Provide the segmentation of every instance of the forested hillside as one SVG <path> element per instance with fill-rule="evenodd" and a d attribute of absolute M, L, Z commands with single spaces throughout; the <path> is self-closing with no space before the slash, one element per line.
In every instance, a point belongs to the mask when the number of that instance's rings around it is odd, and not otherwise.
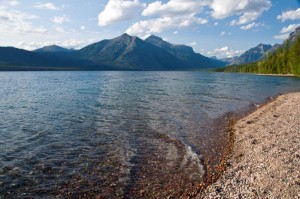
<path fill-rule="evenodd" d="M 228 72 L 238 72 L 249 73 L 272 74 L 291 74 L 295 75 L 300 76 L 300 37 L 297 37 L 291 45 L 287 41 L 284 45 L 284 47 L 278 49 L 276 52 L 272 54 L 270 53 L 265 60 L 260 61 L 242 65 L 230 66 L 226 67 L 223 71 Z"/>

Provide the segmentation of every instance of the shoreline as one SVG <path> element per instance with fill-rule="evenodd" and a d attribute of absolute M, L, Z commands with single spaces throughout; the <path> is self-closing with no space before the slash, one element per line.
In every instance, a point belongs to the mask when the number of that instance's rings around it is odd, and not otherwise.
<path fill-rule="evenodd" d="M 248 198 L 255 198 L 259 197 L 268 198 L 295 198 L 300 197 L 300 183 L 299 179 L 300 175 L 300 163 L 299 159 L 300 137 L 300 126 L 298 121 L 300 121 L 300 92 L 281 95 L 263 104 L 256 110 L 237 121 L 232 121 L 228 126 L 229 140 L 230 140 L 228 148 L 223 160 L 220 165 L 220 171 L 216 177 L 211 178 L 204 184 L 200 184 L 195 198 L 237 198 L 241 197 Z"/>
<path fill-rule="evenodd" d="M 259 76 L 267 76 L 282 77 L 298 77 L 296 75 L 290 74 L 256 74 Z"/>

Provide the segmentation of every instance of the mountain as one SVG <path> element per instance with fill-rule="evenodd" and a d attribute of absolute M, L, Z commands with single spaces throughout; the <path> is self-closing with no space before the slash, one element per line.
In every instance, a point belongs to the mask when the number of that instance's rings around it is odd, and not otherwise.
<path fill-rule="evenodd" d="M 85 70 L 88 65 L 88 61 L 81 60 L 75 57 L 70 57 L 65 55 L 61 55 L 52 53 L 39 53 L 25 50 L 12 47 L 0 47 L 0 70 Z"/>
<path fill-rule="evenodd" d="M 71 49 L 67 49 L 56 45 L 49 45 L 51 46 L 47 46 L 34 50 L 34 52 L 42 53 L 49 52 L 71 52 L 75 50 Z"/>
<path fill-rule="evenodd" d="M 287 43 L 290 45 L 291 45 L 295 42 L 296 38 L 300 36 L 300 25 L 299 27 L 295 29 L 295 31 L 291 33 L 287 39 L 282 43 L 284 44 L 276 44 L 272 46 L 271 45 L 261 44 L 247 51 L 243 54 L 241 56 L 237 57 L 229 62 L 227 65 L 238 65 L 250 63 L 255 62 L 259 60 L 265 60 L 268 56 L 268 54 L 274 54 L 279 48 L 283 48 L 285 43 Z M 225 62 L 227 61 L 223 59 L 222 61 L 226 61 Z"/>
<path fill-rule="evenodd" d="M 226 65 L 228 65 L 235 60 L 238 59 L 238 56 L 234 56 L 236 57 L 230 57 L 219 59 L 222 61 L 226 63 Z"/>
<path fill-rule="evenodd" d="M 300 50 L 300 26 L 295 31 L 290 34 L 289 37 L 285 40 L 283 44 L 276 44 L 262 56 L 260 60 L 258 61 L 246 64 L 228 66 L 224 68 L 217 70 L 224 72 L 238 72 L 249 73 L 272 74 L 282 74 L 300 76 L 300 58 L 299 54 Z"/>
<path fill-rule="evenodd" d="M 153 35 L 149 36 L 145 41 L 149 43 L 165 50 L 183 62 L 184 62 L 184 67 L 187 68 L 212 68 L 216 67 L 225 66 L 225 63 L 219 60 L 209 58 L 202 55 L 198 53 L 195 53 L 192 47 L 187 46 L 183 45 L 175 45 L 165 41 L 161 38 Z"/>
<path fill-rule="evenodd" d="M 169 53 L 162 49 L 146 42 L 137 37 L 132 37 L 125 33 L 119 37 L 109 40 L 104 40 L 81 49 L 77 52 L 78 56 L 83 59 L 88 60 L 97 65 L 100 64 L 108 66 L 113 66 L 120 69 L 143 70 L 172 70 L 181 69 L 184 63 Z"/>
<path fill-rule="evenodd" d="M 268 55 L 268 54 L 272 54 L 276 52 L 279 48 L 283 48 L 285 43 L 288 43 L 290 47 L 295 41 L 297 37 L 300 37 L 300 26 L 297 28 L 296 28 L 294 32 L 290 33 L 289 37 L 282 43 L 284 44 L 277 44 L 273 45 L 271 49 L 266 52 L 261 58 L 262 59 L 266 59 Z"/>
<path fill-rule="evenodd" d="M 296 38 L 298 38 L 300 35 L 300 25 L 299 27 L 295 29 L 295 31 L 290 34 L 288 38 L 284 41 L 284 43 L 288 42 L 290 45 L 295 42 Z"/>
<path fill-rule="evenodd" d="M 252 48 L 244 53 L 238 57 L 232 60 L 228 65 L 238 65 L 245 64 L 257 61 L 267 52 L 273 47 L 270 45 L 263 44 L 259 44 L 259 45 L 253 48 Z"/>
<path fill-rule="evenodd" d="M 200 54 L 194 52 L 192 48 L 184 45 L 174 45 L 162 40 L 161 38 L 153 36 L 145 40 L 145 41 L 137 37 L 131 37 L 127 33 L 113 39 L 103 40 L 85 47 L 79 50 L 71 50 L 63 48 L 59 46 L 48 46 L 32 51 L 28 51 L 15 48 L 0 48 L 0 70 L 175 70 L 198 69 L 203 69 L 224 66 L 224 62 L 217 60 L 208 58 Z"/>

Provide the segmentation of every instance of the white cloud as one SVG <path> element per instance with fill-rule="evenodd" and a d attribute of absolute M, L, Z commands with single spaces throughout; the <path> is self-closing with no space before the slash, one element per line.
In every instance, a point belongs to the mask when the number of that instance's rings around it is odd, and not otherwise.
<path fill-rule="evenodd" d="M 284 40 L 288 38 L 291 32 L 295 31 L 296 28 L 300 26 L 300 24 L 292 24 L 286 27 L 283 27 L 280 32 L 280 34 L 274 36 L 273 38 L 280 40 Z"/>
<path fill-rule="evenodd" d="M 230 32 L 223 31 L 218 35 L 222 36 L 226 36 L 224 35 L 230 36 L 233 34 Z"/>
<path fill-rule="evenodd" d="M 56 16 L 52 18 L 52 21 L 57 24 L 62 24 L 66 22 L 69 22 L 71 20 L 65 15 L 61 16 Z"/>
<path fill-rule="evenodd" d="M 144 35 L 151 34 L 160 33 L 164 31 L 173 29 L 184 28 L 191 26 L 193 24 L 197 23 L 197 24 L 201 23 L 205 23 L 205 20 L 200 19 L 195 17 L 187 16 L 183 17 L 166 17 L 158 18 L 147 20 L 145 20 L 135 23 L 126 30 L 127 33 L 131 35 L 139 36 L 143 37 Z"/>
<path fill-rule="evenodd" d="M 281 31 L 279 32 L 283 34 L 285 33 L 289 33 L 295 31 L 296 28 L 300 26 L 300 24 L 292 24 L 287 27 L 283 27 Z"/>
<path fill-rule="evenodd" d="M 138 15 L 141 12 L 145 5 L 140 3 L 139 0 L 109 0 L 105 8 L 98 16 L 98 25 L 103 26 L 109 25 L 110 24 L 128 20 L 132 19 Z"/>
<path fill-rule="evenodd" d="M 198 13 L 202 10 L 202 6 L 207 5 L 207 2 L 203 1 L 189 0 L 171 0 L 164 4 L 160 1 L 156 1 L 152 3 L 150 3 L 142 13 L 145 16 L 151 16 L 155 15 L 168 17 L 182 15 L 194 13 Z"/>
<path fill-rule="evenodd" d="M 59 10 L 61 9 L 57 7 L 52 3 L 46 2 L 48 3 L 36 3 L 35 8 L 41 9 L 54 10 Z"/>
<path fill-rule="evenodd" d="M 195 16 L 202 11 L 202 6 L 207 5 L 207 1 L 187 0 L 170 0 L 166 3 L 162 3 L 162 1 L 156 1 L 147 5 L 147 7 L 143 10 L 142 15 L 147 17 L 151 17 L 155 16 L 156 18 L 149 19 L 140 21 L 135 23 L 126 30 L 127 34 L 135 35 L 143 37 L 145 35 L 159 33 L 165 31 L 175 29 L 177 32 L 177 29 L 189 27 L 192 25 L 199 24 L 199 25 L 208 23 L 208 19 L 199 18 Z"/>
<path fill-rule="evenodd" d="M 207 19 L 197 18 L 190 18 L 194 20 L 196 20 L 194 21 L 198 24 L 207 24 L 208 22 L 208 20 Z"/>
<path fill-rule="evenodd" d="M 262 26 L 264 24 L 258 23 L 253 22 L 253 23 L 248 24 L 240 27 L 241 30 L 249 30 L 256 27 Z"/>
<path fill-rule="evenodd" d="M 66 48 L 80 49 L 81 48 L 87 45 L 96 41 L 96 39 L 84 40 L 68 39 L 70 40 L 59 41 L 41 42 L 19 42 L 16 46 L 16 47 L 28 50 L 34 50 L 45 46 L 56 45 Z"/>
<path fill-rule="evenodd" d="M 0 7 L 0 32 L 12 33 L 17 34 L 26 34 L 30 33 L 37 34 L 43 34 L 48 33 L 46 29 L 42 27 L 36 27 L 32 24 L 31 20 L 37 19 L 39 17 L 34 15 L 22 12 L 15 10 L 9 10 L 8 8 L 4 7 Z"/>
<path fill-rule="evenodd" d="M 11 1 L 7 1 L 6 3 L 11 6 L 15 6 L 19 4 L 19 1 L 15 0 L 9 0 Z"/>
<path fill-rule="evenodd" d="M 17 0 L 0 0 L 0 7 L 1 5 L 4 6 L 13 6 L 11 7 L 16 6 L 19 4 L 19 1 Z"/>
<path fill-rule="evenodd" d="M 177 28 L 177 24 L 173 22 L 177 21 L 179 25 L 180 23 L 181 25 L 184 20 L 182 20 L 177 18 L 163 17 L 165 18 L 160 18 L 148 20 L 145 20 L 135 23 L 126 30 L 127 33 L 131 35 L 143 36 L 143 35 L 155 33 L 159 33 L 168 29 L 175 28 Z"/>
<path fill-rule="evenodd" d="M 260 17 L 263 12 L 268 10 L 271 6 L 271 0 L 227 0 L 225 4 L 223 0 L 169 0 L 165 3 L 159 0 L 147 5 L 147 7 L 143 10 L 142 15 L 146 17 L 156 17 L 137 22 L 127 29 L 128 34 L 142 36 L 146 34 L 159 33 L 166 30 L 182 28 L 197 24 L 204 24 L 209 23 L 207 19 L 200 18 L 196 17 L 202 12 L 204 7 L 209 7 L 212 11 L 207 13 L 216 19 L 223 19 L 232 16 L 238 16 L 239 18 L 231 21 L 230 25 L 238 25 L 249 24 L 241 28 L 242 30 L 260 26 L 258 23 L 250 24 L 255 20 Z M 218 21 L 213 24 L 218 26 Z"/>
<path fill-rule="evenodd" d="M 257 19 L 260 15 L 260 13 L 256 12 L 252 12 L 254 13 L 246 13 L 239 17 L 239 20 L 232 20 L 230 23 L 230 25 L 234 26 L 237 25 L 242 25 L 248 23 Z"/>
<path fill-rule="evenodd" d="M 58 45 L 68 48 L 71 48 L 78 49 L 88 44 L 89 43 L 91 42 L 83 40 L 69 39 L 69 40 L 57 42 L 57 46 Z"/>
<path fill-rule="evenodd" d="M 243 53 L 245 51 L 243 50 L 235 50 L 231 49 L 227 46 L 223 46 L 225 47 L 217 48 L 211 51 L 207 51 L 206 54 L 209 56 L 217 56 L 218 58 L 231 57 L 237 56 Z"/>
<path fill-rule="evenodd" d="M 300 8 L 296 9 L 298 10 L 292 10 L 284 12 L 282 12 L 282 14 L 277 16 L 277 19 L 283 21 L 283 22 L 287 20 L 295 20 L 300 19 Z"/>
<path fill-rule="evenodd" d="M 278 35 L 275 35 L 274 37 L 275 39 L 284 40 L 288 38 L 289 36 L 289 34 L 282 34 Z"/>
<path fill-rule="evenodd" d="M 227 17 L 235 15 L 239 16 L 239 20 L 233 20 L 230 25 L 240 25 L 248 23 L 257 19 L 263 12 L 268 10 L 271 6 L 271 1 L 267 0 L 227 0 L 225 4 L 223 0 L 213 0 L 213 1 L 210 6 L 213 11 L 212 12 L 211 16 L 216 19 L 223 19 Z"/>
<path fill-rule="evenodd" d="M 80 26 L 80 30 L 85 30 L 87 28 L 84 26 Z"/>
<path fill-rule="evenodd" d="M 192 42 L 187 44 L 189 46 L 196 46 L 197 44 L 197 42 Z"/>
<path fill-rule="evenodd" d="M 55 27 L 55 30 L 60 33 L 65 33 L 66 32 L 64 28 L 62 27 Z"/>
<path fill-rule="evenodd" d="M 176 35 L 180 32 L 178 31 L 174 31 L 173 34 Z"/>
<path fill-rule="evenodd" d="M 232 25 L 242 25 L 253 21 L 260 17 L 263 12 L 266 11 L 272 6 L 271 1 L 263 0 L 213 0 L 213 1 L 210 5 L 211 9 L 213 10 L 211 16 L 216 19 L 223 19 L 233 15 L 239 16 L 239 20 L 233 20 L 229 23 Z"/>

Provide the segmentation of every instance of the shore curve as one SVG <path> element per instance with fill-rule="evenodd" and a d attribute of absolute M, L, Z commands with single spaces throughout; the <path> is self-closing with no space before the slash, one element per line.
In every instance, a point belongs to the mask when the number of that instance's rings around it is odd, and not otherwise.
<path fill-rule="evenodd" d="M 208 186 L 197 198 L 300 198 L 300 92 L 280 95 L 274 100 L 258 109 L 244 118 L 238 121 L 234 128 L 234 144 L 232 153 L 230 157 L 226 162 L 227 168 L 221 177 L 214 183 Z"/>

